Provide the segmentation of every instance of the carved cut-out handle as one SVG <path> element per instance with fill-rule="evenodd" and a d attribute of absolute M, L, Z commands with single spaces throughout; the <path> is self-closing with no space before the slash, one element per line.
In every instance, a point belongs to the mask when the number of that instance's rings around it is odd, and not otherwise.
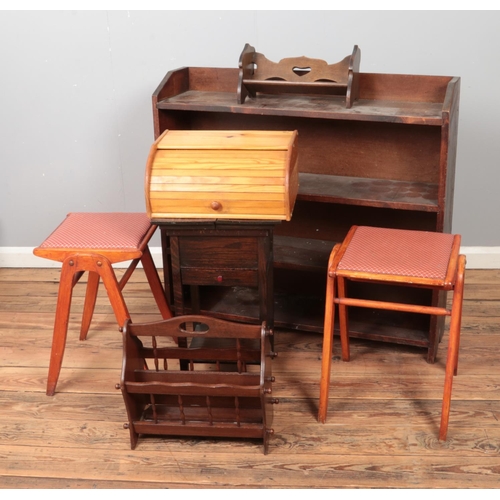
<path fill-rule="evenodd" d="M 185 322 L 178 325 L 178 330 L 182 333 L 187 334 L 191 333 L 195 331 L 199 333 L 206 333 L 210 331 L 210 327 L 206 324 L 205 323 L 197 322 L 190 323 L 191 326 L 192 324 L 192 329 L 189 329 L 188 324 Z"/>
<path fill-rule="evenodd" d="M 292 68 L 292 70 L 296 75 L 300 77 L 306 75 L 311 72 L 312 68 L 310 67 L 298 67 L 296 66 Z"/>

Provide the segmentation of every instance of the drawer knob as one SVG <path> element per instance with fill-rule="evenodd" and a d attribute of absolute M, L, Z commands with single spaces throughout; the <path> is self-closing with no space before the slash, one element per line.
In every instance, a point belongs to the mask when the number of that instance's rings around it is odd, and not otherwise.
<path fill-rule="evenodd" d="M 217 211 L 221 210 L 222 206 L 220 202 L 216 201 L 212 201 L 214 202 L 211 202 L 211 207 L 212 209 Z"/>

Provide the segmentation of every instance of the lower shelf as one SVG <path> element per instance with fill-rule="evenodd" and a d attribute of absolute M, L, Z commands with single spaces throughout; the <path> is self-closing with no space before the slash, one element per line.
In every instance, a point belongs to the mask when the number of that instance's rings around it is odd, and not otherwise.
<path fill-rule="evenodd" d="M 349 313 L 350 337 L 416 346 L 425 348 L 429 348 L 429 333 L 430 325 L 428 316 L 379 310 L 351 308 Z M 200 291 L 201 307 L 201 313 L 224 319 L 243 322 L 258 322 L 259 307 L 257 290 L 251 288 L 241 287 L 226 288 L 222 287 L 202 287 Z M 283 291 L 276 290 L 274 296 L 274 311 L 275 327 L 312 332 L 323 333 L 324 303 L 324 298 L 307 293 L 290 295 Z"/>
<path fill-rule="evenodd" d="M 333 240 L 298 238 L 281 234 L 274 237 L 274 327 L 323 334 L 327 263 L 331 250 L 335 244 Z M 350 337 L 384 342 L 415 346 L 427 349 L 427 360 L 432 364 L 435 360 L 438 344 L 444 330 L 444 318 L 434 319 L 427 315 L 351 307 L 349 311 Z M 200 313 L 206 315 L 237 322 L 259 323 L 259 298 L 257 289 L 244 286 L 220 286 L 208 285 L 199 287 Z M 350 282 L 348 286 L 348 295 L 352 297 L 427 305 L 435 304 L 436 298 L 442 303 L 447 297 L 434 297 L 432 291 L 426 289 L 387 285 Z M 190 308 L 190 286 L 184 286 L 185 314 L 193 312 Z M 171 283 L 167 275 L 164 282 Z"/>

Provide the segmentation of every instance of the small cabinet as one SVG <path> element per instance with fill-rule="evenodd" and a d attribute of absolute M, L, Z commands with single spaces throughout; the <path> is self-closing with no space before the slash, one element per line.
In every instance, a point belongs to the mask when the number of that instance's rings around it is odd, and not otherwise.
<path fill-rule="evenodd" d="M 247 95 L 243 103 L 238 103 L 239 68 L 186 67 L 169 71 L 153 95 L 154 130 L 157 138 L 166 130 L 297 130 L 299 186 L 292 219 L 276 225 L 274 232 L 274 304 L 275 326 L 322 333 L 326 269 L 329 254 L 335 243 L 341 241 L 353 224 L 445 232 L 451 232 L 460 86 L 459 77 L 363 73 L 356 72 L 356 99 L 346 107 L 346 96 L 307 94 L 263 94 Z M 427 349 L 427 360 L 433 363 L 444 328 L 444 320 L 405 313 L 358 310 L 352 312 L 351 331 L 354 337 L 413 345 Z M 233 302 L 224 303 L 225 295 L 207 287 L 205 295 L 200 298 L 201 312 L 234 319 L 235 315 L 259 319 L 259 296 L 239 304 L 237 314 Z M 420 290 L 403 290 L 381 287 L 374 292 L 378 298 L 404 294 L 408 300 L 437 305 L 446 302 L 446 295 Z"/>

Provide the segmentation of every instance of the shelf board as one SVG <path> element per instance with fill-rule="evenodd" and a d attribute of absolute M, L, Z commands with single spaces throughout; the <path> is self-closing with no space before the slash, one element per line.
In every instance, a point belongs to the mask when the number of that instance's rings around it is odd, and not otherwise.
<path fill-rule="evenodd" d="M 299 173 L 299 185 L 298 200 L 366 206 L 384 208 L 430 212 L 438 212 L 438 185 L 429 183 L 398 181 L 392 180 L 305 173 Z"/>
<path fill-rule="evenodd" d="M 345 108 L 345 98 L 336 96 L 286 95 L 260 95 L 255 98 L 247 97 L 245 104 L 237 104 L 237 93 L 229 92 L 190 90 L 159 101 L 156 105 L 159 110 L 172 110 L 214 112 L 221 112 L 254 115 L 291 116 L 303 118 L 317 118 L 345 120 L 401 123 L 422 125 L 443 126 L 443 114 L 442 103 L 394 101 L 364 99 L 356 100 L 351 108 Z"/>
<path fill-rule="evenodd" d="M 278 268 L 324 272 L 326 273 L 329 256 L 336 242 L 309 239 L 296 237 L 278 236 L 274 235 L 274 267 Z"/>

